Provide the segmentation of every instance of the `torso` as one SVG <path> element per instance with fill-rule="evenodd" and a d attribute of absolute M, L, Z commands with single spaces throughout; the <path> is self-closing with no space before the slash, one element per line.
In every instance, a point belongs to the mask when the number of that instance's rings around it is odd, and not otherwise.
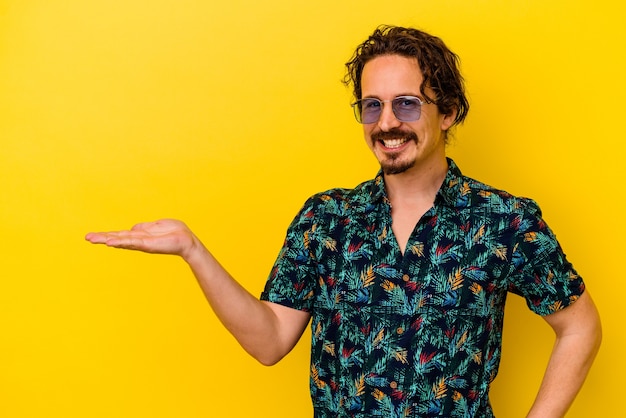
<path fill-rule="evenodd" d="M 392 230 L 402 254 L 404 254 L 407 243 L 418 222 L 425 213 L 429 210 L 432 205 L 422 205 L 413 207 L 398 205 L 392 205 Z"/>
<path fill-rule="evenodd" d="M 311 312 L 311 393 L 316 417 L 341 417 L 386 416 L 433 417 L 492 416 L 488 395 L 490 384 L 498 370 L 504 309 L 507 290 L 522 294 L 535 312 L 545 315 L 580 294 L 584 286 L 563 255 L 553 235 L 541 218 L 539 208 L 530 200 L 515 197 L 463 176 L 453 165 L 437 199 L 400 200 L 386 194 L 382 175 L 351 190 L 335 189 L 317 195 L 305 205 L 290 228 L 263 295 L 262 299 Z"/>

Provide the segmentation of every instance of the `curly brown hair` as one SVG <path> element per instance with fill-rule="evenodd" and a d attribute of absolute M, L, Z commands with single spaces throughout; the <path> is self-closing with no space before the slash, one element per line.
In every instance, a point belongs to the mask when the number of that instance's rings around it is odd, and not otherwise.
<path fill-rule="evenodd" d="M 423 77 L 423 82 L 419 89 L 427 102 L 436 104 L 440 113 L 448 115 L 457 110 L 453 126 L 463 122 L 469 110 L 469 103 L 465 94 L 464 80 L 459 69 L 460 62 L 459 57 L 448 48 L 441 39 L 416 29 L 394 26 L 384 25 L 378 27 L 367 40 L 358 46 L 351 60 L 346 63 L 346 74 L 343 81 L 348 87 L 351 83 L 354 88 L 353 93 L 356 100 L 361 99 L 361 77 L 365 64 L 374 58 L 384 55 L 398 55 L 410 58 L 416 58 Z M 427 87 L 434 93 L 434 97 L 430 97 L 426 92 Z"/>

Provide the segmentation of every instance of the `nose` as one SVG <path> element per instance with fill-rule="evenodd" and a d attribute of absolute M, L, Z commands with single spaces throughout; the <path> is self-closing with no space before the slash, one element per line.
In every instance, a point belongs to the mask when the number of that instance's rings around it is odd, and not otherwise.
<path fill-rule="evenodd" d="M 378 127 L 382 130 L 380 131 L 386 132 L 401 125 L 402 122 L 397 119 L 393 111 L 391 103 L 385 103 L 382 108 L 381 114 L 378 121 Z"/>

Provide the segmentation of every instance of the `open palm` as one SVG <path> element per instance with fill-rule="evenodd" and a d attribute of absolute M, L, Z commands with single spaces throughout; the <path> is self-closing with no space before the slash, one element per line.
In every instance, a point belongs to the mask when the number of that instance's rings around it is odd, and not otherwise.
<path fill-rule="evenodd" d="M 129 230 L 102 232 L 92 232 L 86 235 L 85 239 L 90 242 L 96 244 L 104 244 L 111 247 L 141 251 L 149 253 L 166 254 L 170 254 L 183 256 L 192 249 L 198 241 L 188 227 L 181 221 L 170 219 L 164 219 L 152 222 L 140 223 L 134 226 Z"/>

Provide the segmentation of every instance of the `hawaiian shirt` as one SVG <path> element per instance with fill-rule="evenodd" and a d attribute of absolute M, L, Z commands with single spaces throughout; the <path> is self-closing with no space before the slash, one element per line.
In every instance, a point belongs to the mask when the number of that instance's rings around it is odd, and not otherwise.
<path fill-rule="evenodd" d="M 500 359 L 504 309 L 507 292 L 523 295 L 531 310 L 540 315 L 548 315 L 573 303 L 584 292 L 584 283 L 567 260 L 554 235 L 542 218 L 539 206 L 532 200 L 513 196 L 464 176 L 453 161 L 448 159 L 449 170 L 432 208 L 418 221 L 403 255 L 392 232 L 391 206 L 387 197 L 382 173 L 352 189 L 333 189 L 310 197 L 293 221 L 261 297 L 265 300 L 312 313 L 310 387 L 315 418 L 346 417 L 494 417 L 488 395 L 490 385 L 497 373 Z"/>

